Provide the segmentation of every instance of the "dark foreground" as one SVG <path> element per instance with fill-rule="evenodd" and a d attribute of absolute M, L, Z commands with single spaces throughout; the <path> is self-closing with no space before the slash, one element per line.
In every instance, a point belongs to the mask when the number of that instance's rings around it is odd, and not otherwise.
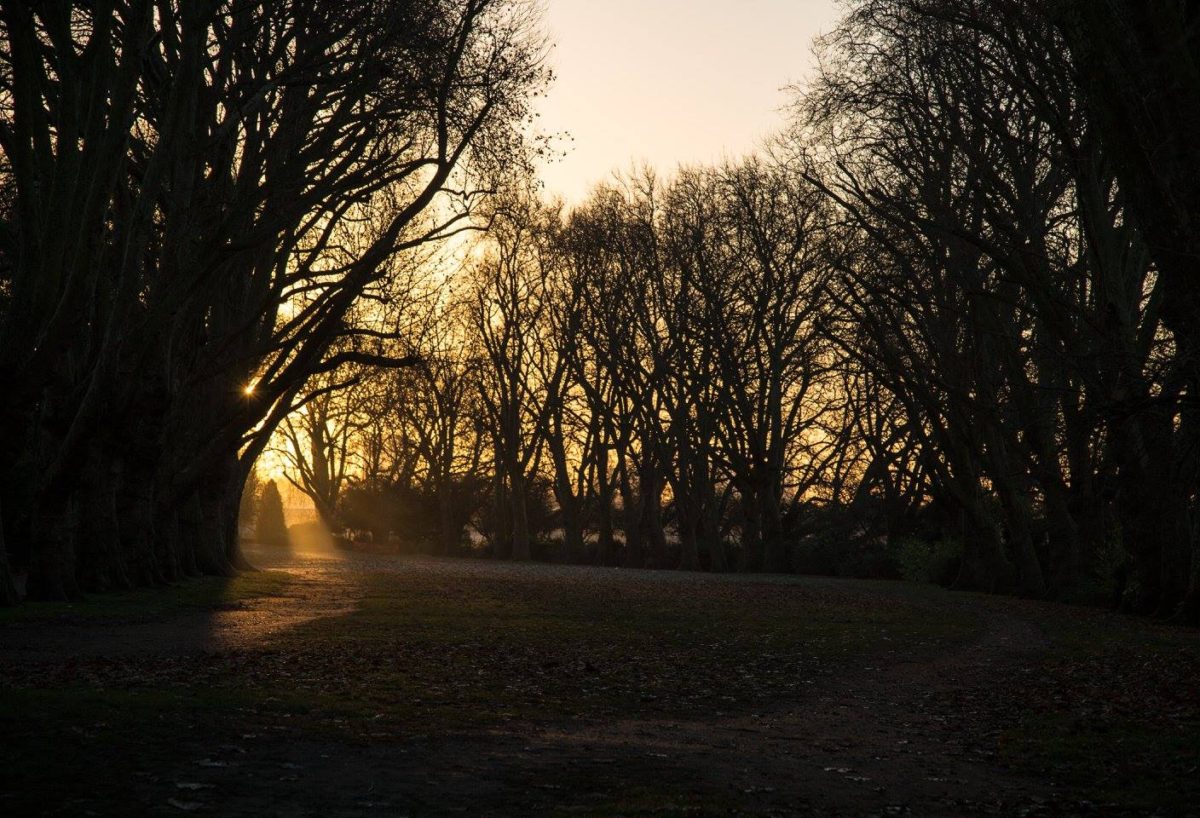
<path fill-rule="evenodd" d="M 0 814 L 6 815 L 847 815 L 1200 815 L 1200 638 L 1198 634 L 1094 611 L 945 592 L 925 586 L 799 578 L 730 577 L 456 561 L 257 552 L 263 571 L 229 582 L 197 581 L 173 592 L 125 594 L 74 605 L 32 606 L 0 613 Z"/>

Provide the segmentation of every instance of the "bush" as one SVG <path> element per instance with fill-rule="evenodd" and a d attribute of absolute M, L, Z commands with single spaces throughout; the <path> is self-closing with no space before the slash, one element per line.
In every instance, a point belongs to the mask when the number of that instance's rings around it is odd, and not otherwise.
<path fill-rule="evenodd" d="M 910 581 L 948 585 L 952 583 L 956 574 L 962 551 L 961 542 L 953 539 L 942 539 L 935 541 L 912 537 L 898 538 L 893 551 L 896 568 L 901 578 Z"/>
<path fill-rule="evenodd" d="M 792 567 L 795 572 L 801 574 L 835 576 L 839 574 L 839 565 L 842 561 L 841 544 L 836 532 L 822 531 L 802 538 L 792 548 Z"/>
<path fill-rule="evenodd" d="M 472 519 L 488 498 L 487 483 L 475 477 L 463 477 L 454 479 L 443 495 L 426 486 L 377 482 L 353 485 L 344 492 L 340 500 L 336 517 L 338 523 L 352 529 L 372 532 L 376 544 L 394 543 L 405 553 L 455 553 L 466 544 L 467 532 Z M 443 532 L 443 524 L 449 527 Z"/>

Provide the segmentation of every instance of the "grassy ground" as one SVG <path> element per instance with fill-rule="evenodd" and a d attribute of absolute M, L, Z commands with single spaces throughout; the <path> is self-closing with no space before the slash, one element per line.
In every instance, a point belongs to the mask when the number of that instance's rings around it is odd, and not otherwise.
<path fill-rule="evenodd" d="M 1200 635 L 1195 631 L 1093 610 L 989 599 L 988 604 L 1003 605 L 1024 615 L 1044 630 L 1053 646 L 1026 687 L 1020 701 L 1021 710 L 1010 719 L 1012 725 L 1000 738 L 1003 757 L 1015 766 L 1035 775 L 1053 776 L 1065 788 L 1098 803 L 1120 803 L 1145 812 L 1169 815 L 1195 814 L 1200 803 Z"/>
<path fill-rule="evenodd" d="M 211 578 L 190 579 L 168 589 L 149 589 L 93 595 L 81 602 L 47 602 L 0 609 L 0 627 L 30 622 L 69 622 L 107 621 L 132 623 L 170 616 L 199 612 L 213 611 L 278 593 L 293 579 L 290 574 L 280 571 L 258 571 L 245 573 L 233 579 Z"/>
<path fill-rule="evenodd" d="M 114 595 L 71 606 L 28 606 L 0 617 L 0 814 L 168 814 L 647 814 L 945 814 L 1025 810 L 1028 815 L 1085 813 L 1090 800 L 1110 811 L 1185 814 L 1195 791 L 1199 705 L 1185 675 L 1200 655 L 1195 634 L 1084 612 L 950 594 L 934 588 L 848 581 L 751 579 L 426 561 L 279 562 L 282 570 L 249 574 L 228 583 L 194 582 L 172 591 Z"/>

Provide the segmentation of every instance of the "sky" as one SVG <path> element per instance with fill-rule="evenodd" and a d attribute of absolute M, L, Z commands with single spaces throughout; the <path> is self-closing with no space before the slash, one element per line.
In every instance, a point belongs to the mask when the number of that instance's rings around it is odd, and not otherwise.
<path fill-rule="evenodd" d="M 644 162 L 666 174 L 682 163 L 710 162 L 747 153 L 783 126 L 787 84 L 802 82 L 814 63 L 810 47 L 814 37 L 833 28 L 838 16 L 836 0 L 545 0 L 547 34 L 555 44 L 548 57 L 558 77 L 540 107 L 540 129 L 547 133 L 567 132 L 573 138 L 560 141 L 569 154 L 544 168 L 541 176 L 550 195 L 561 195 L 569 202 L 580 202 L 591 185 Z"/>

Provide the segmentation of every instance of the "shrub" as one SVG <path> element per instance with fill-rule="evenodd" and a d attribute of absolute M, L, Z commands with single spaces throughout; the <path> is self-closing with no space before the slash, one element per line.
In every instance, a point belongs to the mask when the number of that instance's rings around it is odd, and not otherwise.
<path fill-rule="evenodd" d="M 901 578 L 910 581 L 948 585 L 953 581 L 961 556 L 962 549 L 959 540 L 945 538 L 935 541 L 912 537 L 898 538 L 893 550 L 896 567 Z"/>

